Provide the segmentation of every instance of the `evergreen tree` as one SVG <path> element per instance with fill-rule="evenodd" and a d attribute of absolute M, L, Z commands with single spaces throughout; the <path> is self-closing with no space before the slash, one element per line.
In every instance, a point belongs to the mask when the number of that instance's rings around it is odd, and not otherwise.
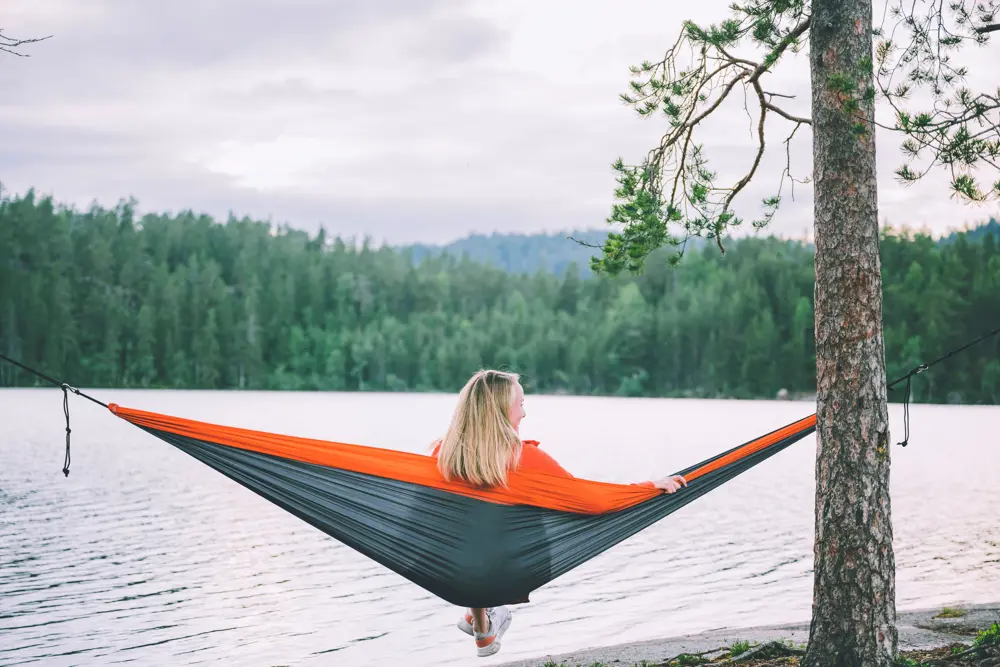
<path fill-rule="evenodd" d="M 430 257 L 416 264 L 402 250 L 356 246 L 347 240 L 271 230 L 268 224 L 237 218 L 222 224 L 185 212 L 173 216 L 147 215 L 135 223 L 130 205 L 76 212 L 30 194 L 0 202 L 0 351 L 84 386 L 411 391 L 455 391 L 479 365 L 519 370 L 531 391 L 604 395 L 773 397 L 782 388 L 799 395 L 816 392 L 814 375 L 812 247 L 798 242 L 756 237 L 732 243 L 724 257 L 707 245 L 691 250 L 674 271 L 661 262 L 642 276 L 584 278 L 574 271 L 513 273 L 450 255 Z M 892 377 L 991 328 L 1000 309 L 1000 254 L 995 237 L 970 231 L 939 242 L 922 234 L 886 230 L 882 237 L 887 370 Z M 995 403 L 996 343 L 988 340 L 913 382 L 914 395 L 921 401 Z M 0 384 L 33 384 L 35 378 L 0 363 Z"/>

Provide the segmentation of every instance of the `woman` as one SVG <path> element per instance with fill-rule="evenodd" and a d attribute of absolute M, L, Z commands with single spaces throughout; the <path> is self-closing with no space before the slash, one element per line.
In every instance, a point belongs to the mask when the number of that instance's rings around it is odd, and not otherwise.
<path fill-rule="evenodd" d="M 445 479 L 462 481 L 484 487 L 506 486 L 508 473 L 513 470 L 532 470 L 567 478 L 573 477 L 551 457 L 540 449 L 536 441 L 522 441 L 519 436 L 519 425 L 525 414 L 523 405 L 524 393 L 517 374 L 492 370 L 482 370 L 473 375 L 462 390 L 450 425 L 443 439 L 436 444 L 432 454 L 437 457 L 438 467 Z M 460 629 L 475 638 L 478 656 L 483 657 L 495 654 L 500 650 L 500 640 L 511 623 L 511 613 L 505 606 L 487 609 L 471 608 L 458 623 Z M 672 476 L 657 481 L 643 482 L 642 485 L 658 488 L 670 494 L 687 484 L 682 476 Z"/>

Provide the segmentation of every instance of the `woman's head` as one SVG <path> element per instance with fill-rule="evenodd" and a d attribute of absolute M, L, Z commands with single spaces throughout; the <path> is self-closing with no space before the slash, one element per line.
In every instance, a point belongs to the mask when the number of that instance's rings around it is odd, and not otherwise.
<path fill-rule="evenodd" d="M 462 390 L 449 428 L 442 441 L 438 457 L 438 467 L 447 480 L 457 479 L 481 486 L 498 486 L 507 484 L 507 474 L 516 464 L 520 456 L 521 442 L 518 433 L 519 424 L 524 415 L 523 404 L 523 391 L 517 374 L 485 369 L 473 375 Z"/>

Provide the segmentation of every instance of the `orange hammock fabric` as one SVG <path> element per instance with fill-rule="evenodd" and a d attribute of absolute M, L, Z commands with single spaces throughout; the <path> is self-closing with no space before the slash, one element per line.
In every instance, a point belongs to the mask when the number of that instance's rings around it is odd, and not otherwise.
<path fill-rule="evenodd" d="M 628 509 L 661 494 L 660 490 L 646 487 L 558 477 L 534 471 L 517 471 L 510 474 L 507 488 L 480 488 L 457 481 L 444 481 L 434 459 L 425 455 L 351 444 L 310 439 L 218 425 L 122 407 L 113 403 L 108 406 L 111 412 L 137 426 L 281 458 L 396 480 L 498 504 L 524 505 L 583 514 L 600 514 Z M 686 473 L 685 478 L 689 482 L 763 450 L 792 436 L 814 429 L 816 417 L 811 415 L 732 450 Z"/>

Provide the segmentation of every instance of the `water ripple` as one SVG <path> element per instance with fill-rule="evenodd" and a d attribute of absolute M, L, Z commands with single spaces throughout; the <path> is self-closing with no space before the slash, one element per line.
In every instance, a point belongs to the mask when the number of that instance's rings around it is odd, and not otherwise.
<path fill-rule="evenodd" d="M 59 419 L 47 392 L 4 390 L 1 403 L 10 409 L 0 424 L 0 663 L 11 665 L 250 663 L 368 665 L 405 656 L 415 666 L 468 664 L 475 646 L 453 627 L 458 611 L 163 443 L 97 410 L 74 413 L 74 471 L 62 478 Z M 794 447 L 531 595 L 534 603 L 515 608 L 515 622 L 504 644 L 504 659 L 718 628 L 808 619 L 812 599 L 813 442 Z M 994 446 L 999 409 L 913 406 L 911 448 L 894 452 L 892 481 L 898 604 L 901 608 L 1000 600 L 1000 526 L 991 510 L 1000 500 L 993 470 L 1000 469 L 1000 449 Z M 617 400 L 529 396 L 533 406 L 525 437 L 537 437 L 565 466 L 581 476 L 625 481 L 644 478 L 649 470 L 673 470 L 807 413 L 811 406 L 793 403 Z M 417 409 L 407 395 L 307 395 L 168 392 L 115 392 L 120 403 L 223 423 L 414 450 L 432 439 L 451 413 L 451 397 L 424 397 Z M 952 437 L 956 420 L 963 422 L 962 439 Z M 959 478 L 938 472 L 958 468 L 966 472 Z M 606 442 L 623 443 L 610 455 Z"/>

